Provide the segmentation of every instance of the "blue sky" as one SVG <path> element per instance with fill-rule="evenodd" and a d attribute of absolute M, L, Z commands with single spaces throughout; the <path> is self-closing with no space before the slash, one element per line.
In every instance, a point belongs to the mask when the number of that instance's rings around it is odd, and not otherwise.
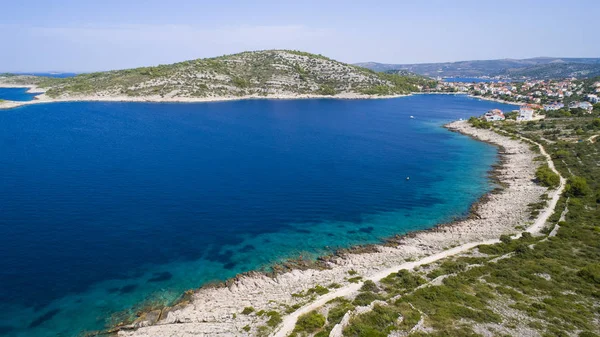
<path fill-rule="evenodd" d="M 346 62 L 374 61 L 388 63 L 414 63 L 545 56 L 581 57 L 600 57 L 600 45 L 597 32 L 597 19 L 600 12 L 600 0 L 572 0 L 470 1 L 466 0 L 392 1 L 256 1 L 150 0 L 138 1 L 116 0 L 31 0 L 27 1 L 6 1 L 2 4 L 0 71 L 95 71 L 161 64 L 251 50 L 279 48 L 294 49 L 318 53 Z"/>

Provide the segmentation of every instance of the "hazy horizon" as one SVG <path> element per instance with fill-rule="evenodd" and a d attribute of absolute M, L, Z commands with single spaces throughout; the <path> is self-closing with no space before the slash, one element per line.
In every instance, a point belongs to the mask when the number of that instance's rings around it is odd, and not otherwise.
<path fill-rule="evenodd" d="M 0 56 L 0 72 L 86 72 L 158 65 L 254 50 L 277 49 L 293 49 L 324 55 L 346 63 L 370 62 L 403 64 L 452 62 L 472 60 L 517 59 L 540 57 L 600 58 L 600 45 L 595 44 L 595 15 L 600 9 L 600 3 L 588 0 L 574 1 L 566 4 L 562 1 L 524 1 L 508 0 L 501 6 L 485 2 L 466 0 L 449 3 L 442 1 L 430 1 L 426 3 L 382 1 L 375 5 L 364 2 L 349 4 L 343 1 L 323 1 L 309 0 L 302 3 L 283 3 L 272 1 L 258 1 L 251 4 L 236 0 L 200 4 L 190 0 L 174 0 L 169 2 L 150 0 L 142 4 L 126 1 L 108 0 L 98 4 L 68 0 L 51 2 L 32 0 L 25 5 L 16 2 L 5 4 L 5 15 L 0 27 L 5 34 L 3 44 L 8 46 Z"/>

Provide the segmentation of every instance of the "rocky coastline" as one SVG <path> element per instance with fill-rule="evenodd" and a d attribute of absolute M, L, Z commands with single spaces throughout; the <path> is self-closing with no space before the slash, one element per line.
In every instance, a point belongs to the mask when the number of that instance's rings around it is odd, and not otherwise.
<path fill-rule="evenodd" d="M 506 137 L 489 130 L 475 129 L 463 120 L 445 125 L 449 130 L 463 134 L 499 147 L 500 163 L 496 165 L 492 174 L 500 188 L 483 196 L 473 207 L 469 217 L 427 230 L 394 237 L 382 244 L 354 247 L 320 259 L 315 262 L 292 261 L 277 268 L 275 273 L 269 274 L 254 272 L 243 274 L 220 284 L 188 291 L 176 305 L 140 313 L 139 318 L 130 324 L 120 324 L 105 332 L 116 333 L 120 336 L 161 336 L 166 335 L 189 336 L 255 336 L 258 327 L 265 324 L 269 317 L 265 315 L 244 314 L 245 308 L 252 308 L 254 312 L 277 312 L 284 315 L 302 307 L 314 300 L 317 295 L 306 296 L 318 286 L 334 289 L 339 286 L 352 290 L 358 277 L 369 278 L 410 262 L 446 252 L 458 246 L 489 240 L 496 240 L 503 234 L 517 234 L 530 223 L 528 205 L 539 201 L 547 189 L 533 183 L 535 169 L 539 163 L 533 161 L 534 155 L 528 143 Z"/>
<path fill-rule="evenodd" d="M 349 92 L 332 95 L 297 94 L 291 93 L 283 93 L 264 95 L 224 96 L 200 97 L 184 97 L 140 96 L 115 96 L 109 95 L 105 96 L 93 95 L 85 95 L 59 98 L 57 99 L 50 97 L 43 92 L 45 90 L 32 86 L 4 86 L 0 85 L 0 87 L 23 88 L 30 88 L 27 92 L 40 93 L 30 101 L 12 101 L 6 100 L 0 102 L 0 109 L 7 109 L 34 104 L 68 102 L 136 102 L 159 103 L 191 103 L 214 102 L 233 101 L 263 99 L 276 100 L 318 99 L 341 99 L 348 100 L 371 99 L 384 99 L 404 97 L 411 95 L 369 95 Z"/>

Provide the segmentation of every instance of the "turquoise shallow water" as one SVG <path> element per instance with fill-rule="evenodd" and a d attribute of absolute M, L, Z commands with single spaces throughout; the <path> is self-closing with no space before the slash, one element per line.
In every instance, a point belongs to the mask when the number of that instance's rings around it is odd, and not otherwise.
<path fill-rule="evenodd" d="M 187 289 L 297 256 L 317 256 L 340 247 L 377 242 L 392 235 L 425 228 L 466 215 L 470 205 L 491 188 L 486 174 L 496 159 L 496 148 L 440 128 L 444 122 L 482 113 L 492 108 L 511 110 L 512 106 L 472 99 L 464 96 L 420 95 L 399 99 L 346 101 L 342 100 L 255 101 L 191 104 L 97 103 L 70 103 L 40 104 L 4 111 L 0 116 L 0 206 L 0 298 L 6 313 L 0 320 L 0 333 L 13 336 L 74 336 L 81 331 L 104 328 L 110 315 L 145 301 L 171 302 Z"/>

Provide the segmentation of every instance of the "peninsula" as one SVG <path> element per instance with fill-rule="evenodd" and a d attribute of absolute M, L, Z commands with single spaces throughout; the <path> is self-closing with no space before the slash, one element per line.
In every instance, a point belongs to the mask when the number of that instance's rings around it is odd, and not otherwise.
<path fill-rule="evenodd" d="M 0 87 L 29 87 L 36 92 L 42 92 L 35 100 L 28 103 L 3 102 L 4 107 L 41 102 L 66 101 L 141 101 L 164 102 L 184 102 L 230 100 L 250 98 L 267 98 L 280 99 L 329 97 L 353 99 L 398 96 L 420 91 L 425 87 L 432 87 L 436 83 L 425 77 L 378 73 L 368 69 L 336 61 L 323 56 L 293 50 L 267 50 L 241 53 L 212 58 L 192 60 L 168 65 L 83 74 L 68 78 L 56 78 L 16 75 L 0 75 Z"/>

